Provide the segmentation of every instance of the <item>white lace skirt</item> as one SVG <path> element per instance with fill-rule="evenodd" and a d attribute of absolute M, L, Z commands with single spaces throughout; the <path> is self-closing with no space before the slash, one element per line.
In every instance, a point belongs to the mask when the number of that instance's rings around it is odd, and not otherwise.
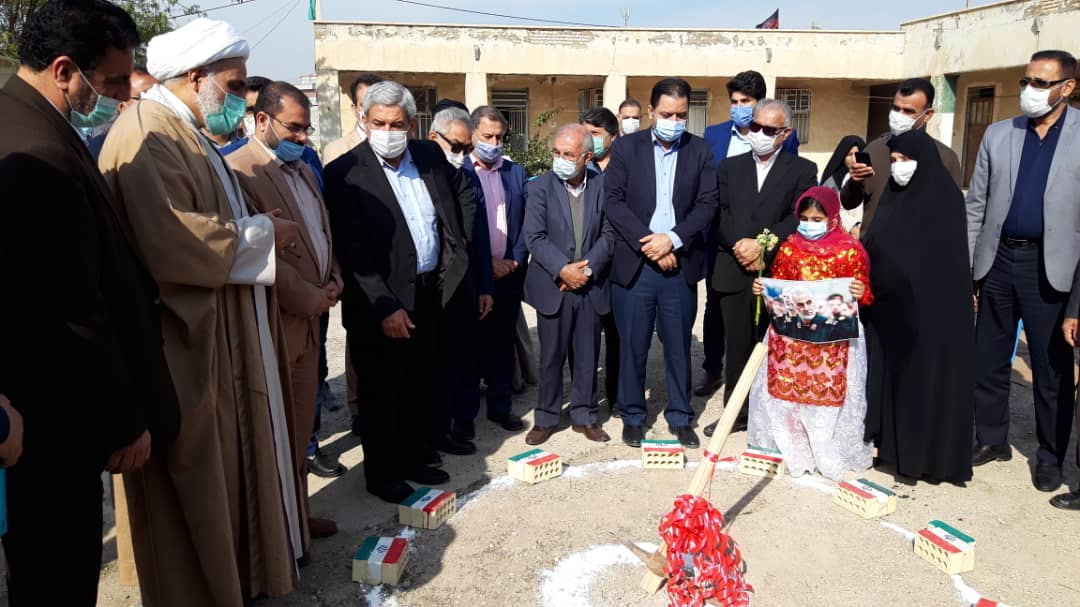
<path fill-rule="evenodd" d="M 872 445 L 863 441 L 865 416 L 867 408 L 866 393 L 867 357 L 863 330 L 860 326 L 860 338 L 850 341 L 847 371 L 847 389 L 844 403 L 841 407 L 797 404 L 773 397 L 768 390 L 768 364 L 763 364 L 754 381 L 749 398 L 748 443 L 755 446 L 779 450 L 791 474 L 796 477 L 817 470 L 824 476 L 835 481 L 842 481 L 846 471 L 864 471 L 872 466 Z"/>

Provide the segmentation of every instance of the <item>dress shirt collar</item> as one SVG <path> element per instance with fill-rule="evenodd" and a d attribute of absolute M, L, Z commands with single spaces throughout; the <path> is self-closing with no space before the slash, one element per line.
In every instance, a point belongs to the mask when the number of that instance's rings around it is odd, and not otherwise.
<path fill-rule="evenodd" d="M 484 171 L 489 171 L 494 172 L 500 170 L 503 165 L 503 158 L 501 155 L 490 169 L 485 166 L 476 155 L 475 152 L 469 156 L 475 170 Z"/>
<path fill-rule="evenodd" d="M 673 152 L 678 150 L 680 146 L 682 138 L 681 136 L 673 142 L 671 148 L 667 149 L 663 148 L 662 142 L 657 137 L 654 130 L 651 130 L 650 133 L 654 146 L 661 148 L 665 152 Z"/>
<path fill-rule="evenodd" d="M 253 134 L 249 137 L 257 143 L 258 147 L 262 149 L 264 153 L 268 155 L 273 163 L 280 168 L 295 168 L 284 163 L 281 159 L 277 157 L 276 153 L 272 150 L 259 138 Z"/>
<path fill-rule="evenodd" d="M 731 130 L 732 136 L 737 138 L 741 140 L 745 140 L 746 139 L 739 130 L 734 121 L 732 121 L 732 125 Z"/>
<path fill-rule="evenodd" d="M 575 196 L 579 195 L 585 191 L 587 184 L 587 178 L 588 170 L 583 168 L 584 175 L 581 184 L 576 187 L 570 185 L 568 181 L 564 180 L 561 180 L 564 186 L 569 193 Z"/>
<path fill-rule="evenodd" d="M 752 154 L 755 162 L 758 167 L 766 171 L 771 168 L 775 163 L 777 158 L 782 151 L 778 148 L 769 158 L 768 160 L 762 161 L 759 156 L 755 153 Z"/>
<path fill-rule="evenodd" d="M 402 156 L 399 164 L 396 168 L 377 153 L 375 154 L 381 165 L 384 169 L 389 169 L 399 173 L 409 166 L 413 165 L 410 152 L 407 147 Z"/>

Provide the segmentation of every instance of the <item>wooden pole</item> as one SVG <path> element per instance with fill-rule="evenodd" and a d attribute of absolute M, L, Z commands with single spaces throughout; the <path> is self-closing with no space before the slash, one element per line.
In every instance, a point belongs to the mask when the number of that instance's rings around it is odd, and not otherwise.
<path fill-rule="evenodd" d="M 760 341 L 755 347 L 726 405 L 700 464 L 695 473 L 687 493 L 696 496 L 701 496 L 711 481 L 716 464 L 714 460 L 718 458 L 739 414 L 743 403 L 746 399 L 759 370 L 767 355 L 767 345 Z M 651 595 L 659 591 L 666 582 L 666 577 L 651 570 L 644 575 L 640 587 Z M 712 405 L 715 400 L 722 398 L 722 393 L 716 393 L 707 404 Z M 666 544 L 660 544 L 659 554 L 666 555 Z"/>

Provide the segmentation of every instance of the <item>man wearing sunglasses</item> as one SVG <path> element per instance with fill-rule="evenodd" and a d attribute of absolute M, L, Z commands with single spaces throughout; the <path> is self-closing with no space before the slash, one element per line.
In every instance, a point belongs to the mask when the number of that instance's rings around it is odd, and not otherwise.
<path fill-rule="evenodd" d="M 1010 408 L 1010 369 L 1017 322 L 1022 320 L 1031 357 L 1036 430 L 1038 445 L 1032 482 L 1038 491 L 1051 492 L 1062 484 L 1062 465 L 1069 445 L 1074 399 L 1073 353 L 1060 329 L 1080 254 L 1080 194 L 1075 185 L 1080 169 L 1080 113 L 1068 107 L 1068 99 L 1076 90 L 1077 60 L 1068 52 L 1047 50 L 1033 54 L 1019 85 L 1021 115 L 989 125 L 981 142 L 967 198 L 969 239 L 977 297 L 975 414 L 976 440 L 972 462 L 975 467 L 1012 458 L 1008 441 Z M 1065 494 L 1050 501 L 1057 507 L 1080 510 L 1080 494 Z"/>
<path fill-rule="evenodd" d="M 307 497 L 308 448 L 316 416 L 320 338 L 320 318 L 336 305 L 343 285 L 339 269 L 332 253 L 329 223 L 320 188 L 313 173 L 301 157 L 309 136 L 314 130 L 310 124 L 310 101 L 299 89 L 285 82 L 271 82 L 262 87 L 253 106 L 255 125 L 246 145 L 228 156 L 228 162 L 235 172 L 248 202 L 262 213 L 276 212 L 299 225 L 300 238 L 294 245 L 282 251 L 276 265 L 276 292 L 287 349 L 287 361 L 291 377 L 293 463 L 299 483 L 304 489 L 298 500 L 304 530 L 303 543 L 306 554 L 310 539 L 332 536 L 338 530 L 334 521 L 308 516 L 310 509 Z"/>
<path fill-rule="evenodd" d="M 719 205 L 709 241 L 715 246 L 715 261 L 710 285 L 718 296 L 725 336 L 726 363 L 725 402 L 729 398 L 754 346 L 763 337 L 768 321 L 755 324 L 752 284 L 761 266 L 761 249 L 755 238 L 766 229 L 777 235 L 781 242 L 796 230 L 798 219 L 793 211 L 796 200 L 808 189 L 816 184 L 817 166 L 811 161 L 782 151 L 784 143 L 791 135 L 792 109 L 783 101 L 764 99 L 756 104 L 747 130 L 751 151 L 727 159 L 717 168 Z M 746 429 L 746 408 L 740 414 L 734 429 Z M 705 436 L 711 436 L 716 426 L 715 421 L 704 429 Z M 775 251 L 765 253 L 765 268 L 770 264 Z"/>
<path fill-rule="evenodd" d="M 914 129 L 925 129 L 934 113 L 935 88 L 930 81 L 922 78 L 912 78 L 901 83 L 895 95 L 889 117 L 890 132 L 870 142 L 863 151 L 869 154 L 872 162 L 868 165 L 857 162 L 853 152 L 845 158 L 850 177 L 841 185 L 840 198 L 844 209 L 853 210 L 863 206 L 863 219 L 851 232 L 856 235 L 865 233 L 874 216 L 882 192 L 887 188 L 890 177 L 890 151 L 887 144 L 889 139 Z M 944 143 L 934 139 L 943 163 L 958 186 L 962 187 L 962 168 L 956 153 Z"/>

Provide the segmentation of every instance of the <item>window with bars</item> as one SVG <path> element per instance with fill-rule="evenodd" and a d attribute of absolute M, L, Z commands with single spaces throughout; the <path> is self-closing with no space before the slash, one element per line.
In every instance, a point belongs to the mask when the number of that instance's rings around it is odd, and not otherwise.
<path fill-rule="evenodd" d="M 409 87 L 409 90 L 412 94 L 415 100 L 417 109 L 417 130 L 416 137 L 420 139 L 426 139 L 430 131 L 433 118 L 432 110 L 436 103 L 437 98 L 436 89 L 432 87 Z"/>
<path fill-rule="evenodd" d="M 812 91 L 808 88 L 782 88 L 777 90 L 777 99 L 784 101 L 791 107 L 793 115 L 792 126 L 796 130 L 800 144 L 805 144 L 809 142 L 811 102 L 812 102 Z"/>
<path fill-rule="evenodd" d="M 599 107 L 603 106 L 603 88 L 592 88 L 590 89 L 583 89 L 579 90 L 578 100 L 579 110 L 579 115 L 595 107 Z"/>
<path fill-rule="evenodd" d="M 507 120 L 509 127 L 505 145 L 512 150 L 526 150 L 528 146 L 529 132 L 529 116 L 528 101 L 529 93 L 528 89 L 491 89 L 491 105 L 497 108 Z"/>
<path fill-rule="evenodd" d="M 687 130 L 694 135 L 702 136 L 708 123 L 708 91 L 699 91 L 691 91 L 689 102 L 689 112 L 687 126 Z"/>

